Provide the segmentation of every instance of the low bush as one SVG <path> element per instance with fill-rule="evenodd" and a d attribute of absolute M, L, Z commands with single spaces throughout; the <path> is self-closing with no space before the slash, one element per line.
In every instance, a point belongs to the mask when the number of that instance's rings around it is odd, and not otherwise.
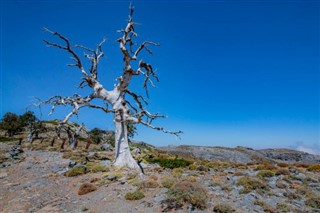
<path fill-rule="evenodd" d="M 180 178 L 182 175 L 184 171 L 182 168 L 174 168 L 172 171 L 172 173 L 173 177 Z"/>
<path fill-rule="evenodd" d="M 76 166 L 70 169 L 66 174 L 67 177 L 72 177 L 85 174 L 86 172 L 87 174 L 87 167 L 82 165 L 77 165 L 79 166 Z"/>
<path fill-rule="evenodd" d="M 176 180 L 176 179 L 168 177 L 164 177 L 162 181 L 161 180 L 161 185 L 166 188 L 170 188 L 175 184 Z"/>
<path fill-rule="evenodd" d="M 260 180 L 256 178 L 246 176 L 239 179 L 236 184 L 243 187 L 243 189 L 239 192 L 242 193 L 249 193 L 254 190 L 260 193 L 264 193 L 264 192 L 269 190 L 268 186 L 263 182 Z"/>
<path fill-rule="evenodd" d="M 168 190 L 167 195 L 169 200 L 174 201 L 181 204 L 188 203 L 186 204 L 191 204 L 193 208 L 197 208 L 202 210 L 206 208 L 207 206 L 207 191 L 200 184 L 192 182 L 184 181 L 183 181 L 176 184 L 170 189 Z"/>
<path fill-rule="evenodd" d="M 280 163 L 282 162 L 276 164 L 278 165 L 276 166 L 284 168 L 285 167 L 289 167 L 289 164 L 285 163 Z"/>
<path fill-rule="evenodd" d="M 140 191 L 133 191 L 135 192 L 130 192 L 126 193 L 125 198 L 127 200 L 139 200 L 145 197 L 144 193 Z"/>
<path fill-rule="evenodd" d="M 97 188 L 95 184 L 89 183 L 85 183 L 81 185 L 78 191 L 78 195 L 83 195 L 93 191 L 97 190 Z"/>
<path fill-rule="evenodd" d="M 206 164 L 207 167 L 212 169 L 216 171 L 223 171 L 232 165 L 228 162 L 209 162 L 207 163 Z"/>
<path fill-rule="evenodd" d="M 280 175 L 290 175 L 290 174 L 289 170 L 280 168 L 281 169 L 277 169 L 275 173 L 277 176 Z"/>
<path fill-rule="evenodd" d="M 87 165 L 88 170 L 93 173 L 104 172 L 108 172 L 110 170 L 108 166 L 96 163 L 90 162 L 88 162 Z"/>
<path fill-rule="evenodd" d="M 259 177 L 266 178 L 275 176 L 275 172 L 268 170 L 262 170 L 258 172 L 257 176 Z"/>
<path fill-rule="evenodd" d="M 191 163 L 192 162 L 182 159 L 172 159 L 158 158 L 154 158 L 152 159 L 148 159 L 148 162 L 152 163 L 156 163 L 160 165 L 161 167 L 173 169 L 173 168 L 186 167 L 190 165 Z"/>
<path fill-rule="evenodd" d="M 152 180 L 144 180 L 146 181 L 142 181 L 137 184 L 137 185 L 139 189 L 150 188 L 158 188 L 159 186 L 159 185 L 156 181 Z"/>

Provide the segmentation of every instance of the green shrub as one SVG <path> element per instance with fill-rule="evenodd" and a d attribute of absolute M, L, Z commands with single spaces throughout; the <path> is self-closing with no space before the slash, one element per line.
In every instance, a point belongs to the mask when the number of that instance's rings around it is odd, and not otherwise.
<path fill-rule="evenodd" d="M 256 190 L 258 192 L 263 193 L 265 191 L 269 190 L 268 186 L 263 182 L 260 180 L 259 179 L 246 176 L 241 178 L 237 181 L 237 185 L 239 185 L 243 187 L 243 189 L 239 192 L 242 193 L 249 193 L 254 190 Z"/>
<path fill-rule="evenodd" d="M 320 172 L 320 164 L 316 164 L 308 166 L 307 170 L 313 172 Z"/>
<path fill-rule="evenodd" d="M 257 176 L 265 178 L 271 177 L 275 176 L 275 172 L 268 170 L 262 170 L 258 172 Z"/>
<path fill-rule="evenodd" d="M 125 198 L 127 200 L 139 200 L 145 197 L 144 193 L 140 191 L 133 191 L 135 192 L 130 192 L 126 193 Z"/>
<path fill-rule="evenodd" d="M 236 211 L 230 206 L 226 204 L 219 204 L 215 206 L 213 210 L 213 212 L 218 213 L 231 213 Z"/>
<path fill-rule="evenodd" d="M 82 165 L 77 165 L 79 166 L 75 166 L 69 170 L 66 174 L 67 177 L 71 177 L 85 174 L 87 171 L 87 167 Z"/>
<path fill-rule="evenodd" d="M 199 184 L 193 182 L 183 181 L 176 184 L 170 189 L 169 189 L 167 193 L 168 199 L 176 202 L 181 204 L 185 203 L 190 204 L 195 208 L 202 209 L 202 210 L 206 208 L 207 204 L 207 193 L 205 189 Z"/>
<path fill-rule="evenodd" d="M 147 160 L 151 163 L 158 163 L 161 167 L 173 169 L 173 168 L 186 167 L 190 165 L 192 163 L 188 161 L 183 159 L 171 159 L 159 158 L 155 158 L 153 159 L 149 159 Z"/>

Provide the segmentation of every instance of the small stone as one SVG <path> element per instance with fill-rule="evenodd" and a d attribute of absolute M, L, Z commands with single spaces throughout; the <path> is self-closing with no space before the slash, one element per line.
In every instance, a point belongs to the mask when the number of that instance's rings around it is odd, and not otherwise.
<path fill-rule="evenodd" d="M 121 184 L 125 184 L 127 181 L 125 177 L 123 177 L 118 180 Z"/>
<path fill-rule="evenodd" d="M 110 166 L 112 165 L 112 162 L 109 160 L 103 160 L 99 162 L 101 163 L 99 164 Z"/>
<path fill-rule="evenodd" d="M 7 177 L 9 175 L 6 173 L 0 173 L 0 179 Z"/>
<path fill-rule="evenodd" d="M 113 149 L 111 145 L 107 143 L 103 144 L 100 146 L 100 149 L 107 151 L 112 151 Z"/>

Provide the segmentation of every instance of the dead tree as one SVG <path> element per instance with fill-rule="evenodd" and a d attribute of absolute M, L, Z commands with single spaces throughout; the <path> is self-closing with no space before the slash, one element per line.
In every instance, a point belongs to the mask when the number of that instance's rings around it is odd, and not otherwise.
<path fill-rule="evenodd" d="M 158 79 L 152 65 L 141 59 L 139 60 L 141 52 L 145 51 L 152 55 L 150 46 L 160 46 L 152 41 L 145 41 L 140 44 L 136 44 L 135 39 L 138 35 L 135 31 L 136 24 L 132 19 L 134 10 L 133 6 L 130 6 L 130 14 L 125 28 L 118 31 L 122 36 L 117 40 L 121 52 L 123 56 L 123 67 L 122 74 L 117 78 L 117 82 L 112 90 L 105 89 L 98 78 L 98 66 L 101 59 L 105 54 L 102 50 L 102 46 L 106 39 L 102 40 L 95 49 L 88 48 L 82 45 L 71 45 L 70 41 L 62 34 L 46 29 L 44 30 L 61 41 L 56 43 L 46 40 L 43 41 L 50 47 L 55 47 L 65 51 L 70 54 L 75 63 L 67 65 L 79 69 L 82 75 L 82 80 L 78 88 L 83 88 L 87 86 L 92 89 L 92 93 L 86 96 L 75 94 L 69 97 L 54 96 L 40 104 L 51 104 L 53 113 L 56 106 L 60 105 L 64 106 L 69 105 L 74 108 L 64 119 L 61 123 L 67 123 L 71 116 L 78 114 L 79 110 L 85 107 L 89 107 L 99 109 L 105 112 L 114 114 L 115 136 L 115 158 L 114 165 L 118 167 L 126 166 L 130 168 L 139 169 L 138 163 L 134 160 L 130 152 L 128 142 L 128 131 L 127 127 L 129 123 L 136 124 L 141 124 L 153 129 L 178 136 L 182 131 L 175 132 L 169 131 L 163 128 L 152 125 L 152 121 L 158 118 L 166 117 L 157 113 L 153 114 L 146 110 L 145 106 L 148 104 L 145 98 L 129 89 L 129 85 L 133 77 L 142 76 L 144 77 L 143 87 L 145 88 L 147 98 L 149 98 L 148 91 L 148 85 L 154 86 L 153 80 L 158 81 Z M 85 69 L 82 60 L 77 52 L 79 50 L 84 51 L 84 57 L 88 59 L 90 63 L 90 69 Z M 104 105 L 96 105 L 91 103 L 95 99 L 103 99 Z"/>
<path fill-rule="evenodd" d="M 64 145 L 65 145 L 67 139 L 66 138 L 62 138 L 62 140 L 61 147 L 59 147 L 63 150 L 64 149 Z"/>
<path fill-rule="evenodd" d="M 78 144 L 78 138 L 80 137 L 80 133 L 83 128 L 84 130 L 84 125 L 76 126 L 63 123 L 60 123 L 56 128 L 56 133 L 58 138 L 62 137 L 61 136 L 61 133 L 65 132 L 68 138 L 69 144 L 72 148 L 73 149 L 77 148 Z"/>

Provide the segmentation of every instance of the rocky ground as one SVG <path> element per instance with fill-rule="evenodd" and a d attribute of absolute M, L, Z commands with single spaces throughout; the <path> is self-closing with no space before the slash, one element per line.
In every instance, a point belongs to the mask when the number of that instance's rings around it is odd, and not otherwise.
<path fill-rule="evenodd" d="M 32 146 L 24 146 L 20 152 L 18 147 L 12 148 L 17 141 L 0 143 L 1 160 L 0 165 L 0 212 L 133 212 L 258 212 L 320 212 L 320 165 L 296 162 L 270 161 L 254 161 L 250 160 L 240 163 L 236 160 L 233 162 L 210 159 L 200 159 L 194 156 L 186 155 L 185 158 L 189 165 L 181 165 L 185 167 L 170 169 L 171 164 L 180 158 L 162 150 L 157 150 L 152 159 L 166 159 L 170 166 L 160 166 L 144 160 L 145 175 L 140 175 L 136 172 L 124 169 L 116 171 L 110 164 L 111 160 L 108 153 L 95 149 L 86 152 L 79 150 L 73 152 L 54 148 L 42 150 L 33 150 Z M 69 172 L 74 170 L 73 164 L 78 161 L 78 165 L 84 166 L 87 170 L 79 175 Z M 82 162 L 83 156 L 88 157 L 90 162 Z M 232 156 L 236 159 L 248 159 L 240 156 Z M 142 152 L 151 152 L 149 148 Z"/>

